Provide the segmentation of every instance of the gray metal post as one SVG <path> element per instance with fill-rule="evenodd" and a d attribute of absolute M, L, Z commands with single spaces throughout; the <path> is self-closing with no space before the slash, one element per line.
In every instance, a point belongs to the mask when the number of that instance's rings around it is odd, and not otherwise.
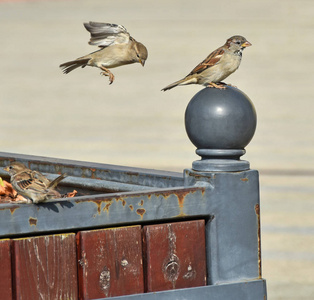
<path fill-rule="evenodd" d="M 185 170 L 185 186 L 207 186 L 210 190 L 210 211 L 211 219 L 207 224 L 206 232 L 207 248 L 208 284 L 212 285 L 261 278 L 260 224 L 259 209 L 259 187 L 258 172 L 249 168 L 249 163 L 239 159 L 245 152 L 244 148 L 249 143 L 253 136 L 256 128 L 256 115 L 254 107 L 249 98 L 241 91 L 232 87 L 227 87 L 226 91 L 210 88 L 203 89 L 192 98 L 186 110 L 185 117 L 186 131 L 191 141 L 197 148 L 196 153 L 201 156 L 201 160 L 194 161 L 191 169 Z"/>

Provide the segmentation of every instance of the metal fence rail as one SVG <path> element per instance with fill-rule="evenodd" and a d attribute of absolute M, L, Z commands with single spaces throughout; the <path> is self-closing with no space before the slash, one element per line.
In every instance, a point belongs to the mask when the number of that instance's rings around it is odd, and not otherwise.
<path fill-rule="evenodd" d="M 185 123 L 188 136 L 197 148 L 196 152 L 202 159 L 193 162 L 192 169 L 185 169 L 183 174 L 102 164 L 7 153 L 0 153 L 0 168 L 15 160 L 21 161 L 31 169 L 40 171 L 52 179 L 62 172 L 69 176 L 59 184 L 62 194 L 76 189 L 79 193 L 73 198 L 56 199 L 37 204 L 0 204 L 0 254 L 1 264 L 6 267 L 1 275 L 0 292 L 9 299 L 24 296 L 29 299 L 37 299 L 39 294 L 47 299 L 87 299 L 91 298 L 140 299 L 217 299 L 266 300 L 266 282 L 262 279 L 261 260 L 259 181 L 258 171 L 250 169 L 250 163 L 239 158 L 246 153 L 244 149 L 253 136 L 256 126 L 256 115 L 254 107 L 249 98 L 237 89 L 229 87 L 224 90 L 205 88 L 193 97 L 186 110 Z M 9 175 L 0 169 L 0 176 L 7 180 Z M 136 280 L 136 289 L 131 283 Z"/>
<path fill-rule="evenodd" d="M 215 299 L 216 295 L 224 295 L 229 292 L 238 297 L 233 299 L 263 299 L 266 292 L 265 283 L 261 278 L 258 172 L 254 170 L 239 172 L 197 172 L 187 169 L 182 176 L 176 173 L 160 172 L 150 173 L 148 178 L 144 178 L 150 171 L 143 169 L 134 169 L 104 165 L 78 162 L 4 153 L 0 153 L 0 166 L 6 166 L 10 160 L 18 160 L 39 171 L 65 171 L 72 175 L 61 184 L 61 189 L 65 191 L 70 189 L 79 182 L 83 182 L 88 173 L 88 185 L 80 184 L 88 195 L 65 199 L 47 201 L 38 205 L 28 204 L 0 204 L 0 237 L 13 239 L 22 237 L 69 232 L 77 232 L 81 230 L 113 227 L 140 224 L 144 225 L 149 224 L 199 219 L 205 219 L 206 236 L 207 286 L 153 293 L 130 296 L 121 296 L 121 299 L 140 297 L 139 299 L 154 299 L 158 294 L 158 299 L 192 299 L 188 297 L 198 297 L 202 299 Z M 139 191 L 124 192 L 125 184 L 145 188 Z M 112 193 L 108 178 L 115 178 L 112 182 L 116 190 L 121 185 L 121 192 Z M 1 171 L 1 176 L 5 178 L 5 173 Z M 101 192 L 102 187 L 108 192 Z"/>

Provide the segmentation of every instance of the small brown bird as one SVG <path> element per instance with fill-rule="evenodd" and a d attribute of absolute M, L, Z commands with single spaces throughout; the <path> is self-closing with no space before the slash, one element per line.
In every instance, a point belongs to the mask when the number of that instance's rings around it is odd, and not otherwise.
<path fill-rule="evenodd" d="M 79 67 L 91 66 L 100 68 L 102 71 L 100 75 L 109 76 L 109 85 L 114 81 L 114 76 L 109 69 L 133 63 L 140 63 L 143 67 L 148 56 L 147 48 L 142 43 L 138 42 L 129 34 L 124 26 L 115 24 L 94 22 L 90 22 L 88 23 L 84 23 L 86 30 L 90 32 L 91 36 L 89 43 L 91 45 L 98 45 L 101 49 L 72 61 L 67 62 L 60 65 L 61 70 L 66 74 Z"/>
<path fill-rule="evenodd" d="M 223 80 L 238 69 L 241 61 L 243 49 L 247 47 L 253 45 L 244 38 L 244 37 L 236 35 L 229 38 L 223 46 L 219 48 L 214 51 L 203 61 L 199 64 L 184 78 L 169 85 L 162 89 L 164 91 L 171 89 L 179 85 L 198 84 L 221 89 L 226 89 L 225 84 L 221 82 Z"/>
<path fill-rule="evenodd" d="M 67 176 L 65 173 L 61 175 L 52 181 L 49 181 L 44 175 L 37 171 L 30 170 L 23 164 L 19 162 L 13 162 L 8 166 L 3 169 L 8 172 L 12 176 L 10 181 L 14 189 L 21 195 L 33 201 L 33 203 L 37 203 L 49 199 L 60 198 L 61 196 L 59 192 L 55 190 L 55 188 L 59 182 Z"/>

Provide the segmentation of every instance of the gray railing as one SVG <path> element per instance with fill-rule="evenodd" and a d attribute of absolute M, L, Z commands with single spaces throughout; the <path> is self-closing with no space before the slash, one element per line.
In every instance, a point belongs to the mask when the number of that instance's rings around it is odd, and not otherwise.
<path fill-rule="evenodd" d="M 261 263 L 259 180 L 257 170 L 251 170 L 247 161 L 240 160 L 240 156 L 246 153 L 244 149 L 253 136 L 256 125 L 256 116 L 254 108 L 249 99 L 239 90 L 228 87 L 226 91 L 207 88 L 198 93 L 191 101 L 186 112 L 186 127 L 188 135 L 196 147 L 201 159 L 193 163 L 192 168 L 180 173 L 141 169 L 102 164 L 6 153 L 0 153 L 0 166 L 5 166 L 15 160 L 23 162 L 30 168 L 44 173 L 51 179 L 63 172 L 69 176 L 58 185 L 65 192 L 75 188 L 83 195 L 72 198 L 51 200 L 37 205 L 10 203 L 0 205 L 0 238 L 10 238 L 102 228 L 137 224 L 141 225 L 199 219 L 205 219 L 206 262 L 207 278 L 206 286 L 116 297 L 119 299 L 266 299 L 266 282 L 262 278 Z M 8 181 L 8 174 L 0 168 L 0 176 Z"/>

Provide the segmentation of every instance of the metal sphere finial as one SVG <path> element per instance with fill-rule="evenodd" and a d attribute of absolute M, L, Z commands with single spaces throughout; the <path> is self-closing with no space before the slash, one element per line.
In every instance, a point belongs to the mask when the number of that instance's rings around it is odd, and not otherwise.
<path fill-rule="evenodd" d="M 202 159 L 194 162 L 192 168 L 197 171 L 241 171 L 249 169 L 249 162 L 238 159 L 245 153 L 244 148 L 249 144 L 255 132 L 257 120 L 255 109 L 250 99 L 243 92 L 236 88 L 230 86 L 223 90 L 212 88 L 206 88 L 197 93 L 191 100 L 187 107 L 185 114 L 185 125 L 187 133 L 191 141 L 197 148 L 196 153 L 202 157 Z"/>

